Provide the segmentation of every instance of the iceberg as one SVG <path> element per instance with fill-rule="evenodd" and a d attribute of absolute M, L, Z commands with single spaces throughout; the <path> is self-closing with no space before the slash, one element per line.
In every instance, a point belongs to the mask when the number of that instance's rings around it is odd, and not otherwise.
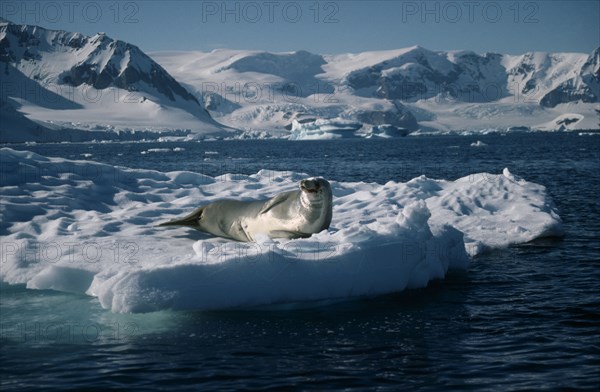
<path fill-rule="evenodd" d="M 471 258 L 486 250 L 563 234 L 562 222 L 551 199 L 543 186 L 529 182 L 505 170 L 501 174 L 479 173 L 452 181 L 432 179 L 422 176 L 404 183 L 331 182 L 334 197 L 333 220 L 330 228 L 307 239 L 285 240 L 261 238 L 255 243 L 240 243 L 212 237 L 192 229 L 155 227 L 157 223 L 179 216 L 202 204 L 222 198 L 256 199 L 295 189 L 305 174 L 262 170 L 252 175 L 228 174 L 216 177 L 190 172 L 164 172 L 116 167 L 92 161 L 49 158 L 30 152 L 1 148 L 0 187 L 3 199 L 0 208 L 0 280 L 9 284 L 22 284 L 31 289 L 47 289 L 96 296 L 102 306 L 114 312 L 146 312 L 167 309 L 223 309 L 373 296 L 426 286 L 431 280 L 443 278 L 449 269 L 466 269 Z"/>
<path fill-rule="evenodd" d="M 336 139 L 350 137 L 356 137 L 355 132 L 362 128 L 362 124 L 352 121 L 337 119 L 317 119 L 313 121 L 303 122 L 293 119 L 291 131 L 289 138 L 291 140 L 313 140 Z"/>

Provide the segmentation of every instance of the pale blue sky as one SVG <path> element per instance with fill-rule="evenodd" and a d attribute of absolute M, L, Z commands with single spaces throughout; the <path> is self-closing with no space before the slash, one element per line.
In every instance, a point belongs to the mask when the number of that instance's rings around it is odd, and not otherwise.
<path fill-rule="evenodd" d="M 560 51 L 589 52 L 600 45 L 600 0 L 569 1 L 565 0 L 543 1 L 399 1 L 219 1 L 61 1 L 3 1 L 0 6 L 0 15 L 16 23 L 38 24 L 47 28 L 79 31 L 89 35 L 102 31 L 110 36 L 136 44 L 146 51 L 173 50 L 211 50 L 217 48 L 248 49 L 275 51 L 306 50 L 319 53 L 337 53 L 400 48 L 417 45 L 433 50 L 448 50 L 459 49 L 517 54 L 529 51 Z"/>

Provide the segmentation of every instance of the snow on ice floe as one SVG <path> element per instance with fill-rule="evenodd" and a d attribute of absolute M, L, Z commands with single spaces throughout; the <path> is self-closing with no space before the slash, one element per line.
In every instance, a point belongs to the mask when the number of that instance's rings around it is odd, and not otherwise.
<path fill-rule="evenodd" d="M 281 192 L 296 189 L 303 174 L 263 170 L 253 175 L 225 175 L 217 177 L 182 171 L 165 173 L 156 171 L 119 168 L 91 161 L 73 161 L 3 148 L 0 152 L 3 168 L 1 184 L 3 202 L 0 208 L 2 244 L 0 279 L 10 284 L 25 284 L 32 289 L 49 289 L 97 296 L 102 306 L 115 312 L 142 312 L 166 309 L 217 309 L 282 303 L 379 295 L 428 285 L 429 280 L 443 278 L 449 268 L 466 268 L 469 258 L 487 249 L 522 243 L 544 236 L 562 235 L 562 222 L 544 187 L 521 179 L 505 169 L 502 174 L 479 173 L 453 181 L 431 179 L 421 176 L 405 183 L 331 182 L 334 195 L 334 213 L 331 228 L 307 239 L 289 240 L 260 239 L 257 243 L 239 243 L 212 237 L 191 229 L 154 227 L 158 223 L 189 212 L 200 205 L 225 197 L 243 199 L 267 198 Z"/>

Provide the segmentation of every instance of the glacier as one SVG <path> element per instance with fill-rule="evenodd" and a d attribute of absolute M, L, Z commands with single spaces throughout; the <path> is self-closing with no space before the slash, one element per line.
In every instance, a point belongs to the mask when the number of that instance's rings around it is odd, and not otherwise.
<path fill-rule="evenodd" d="M 455 133 L 510 132 L 515 130 L 540 131 L 599 130 L 600 74 L 600 49 L 588 53 L 556 53 L 534 52 L 517 55 L 490 53 L 478 54 L 468 51 L 433 51 L 417 46 L 404 49 L 318 56 L 292 52 L 272 53 L 224 49 L 207 52 L 154 52 L 149 55 L 186 85 L 197 97 L 209 96 L 211 100 L 205 106 L 215 119 L 234 128 L 250 131 L 262 130 L 286 138 L 294 123 L 308 118 L 332 122 L 357 122 L 364 125 L 354 136 L 365 137 L 377 135 L 379 127 L 406 130 L 399 134 Z M 311 58 L 310 66 L 305 72 L 303 62 L 294 59 Z M 337 138 L 336 134 L 321 133 L 323 138 Z M 315 132 L 307 132 L 306 138 L 315 139 Z M 269 65 L 261 69 L 267 56 Z M 298 140 L 297 132 L 291 139 Z"/>

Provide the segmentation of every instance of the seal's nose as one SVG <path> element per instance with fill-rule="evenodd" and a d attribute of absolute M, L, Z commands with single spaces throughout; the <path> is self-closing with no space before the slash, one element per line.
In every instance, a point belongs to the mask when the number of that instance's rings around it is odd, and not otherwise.
<path fill-rule="evenodd" d="M 320 188 L 320 184 L 316 181 L 312 180 L 302 180 L 300 184 L 302 190 L 311 193 L 317 192 Z"/>

